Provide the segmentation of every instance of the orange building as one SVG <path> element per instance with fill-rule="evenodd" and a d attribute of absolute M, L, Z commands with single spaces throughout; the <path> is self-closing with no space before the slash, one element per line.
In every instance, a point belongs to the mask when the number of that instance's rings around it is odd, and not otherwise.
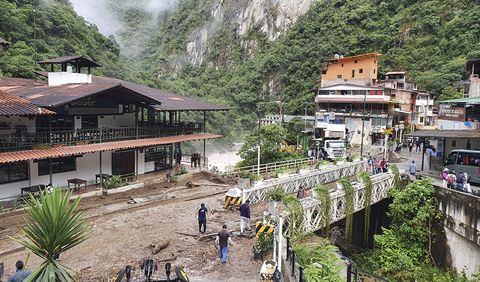
<path fill-rule="evenodd" d="M 354 84 L 368 86 L 374 86 L 377 80 L 378 66 L 378 59 L 383 54 L 377 53 L 367 53 L 348 57 L 344 57 L 337 55 L 332 59 L 328 60 L 327 68 L 322 72 L 321 81 L 321 87 L 329 86 L 347 82 L 350 84 Z"/>

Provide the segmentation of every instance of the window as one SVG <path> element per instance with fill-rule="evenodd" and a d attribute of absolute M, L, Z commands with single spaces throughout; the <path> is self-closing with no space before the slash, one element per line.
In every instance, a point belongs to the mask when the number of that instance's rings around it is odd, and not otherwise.
<path fill-rule="evenodd" d="M 67 157 L 63 158 L 59 158 L 51 159 L 52 167 L 52 174 L 56 174 L 65 172 L 74 171 L 76 170 L 76 157 Z M 49 163 L 51 162 L 48 160 L 40 160 L 42 161 L 38 161 L 38 174 L 39 176 L 48 175 L 50 174 Z"/>
<path fill-rule="evenodd" d="M 452 147 L 456 147 L 456 140 L 452 140 Z"/>
<path fill-rule="evenodd" d="M 82 129 L 89 129 L 98 128 L 98 117 L 96 116 L 82 116 Z"/>
<path fill-rule="evenodd" d="M 363 69 L 361 67 L 359 70 L 359 73 L 363 73 Z"/>
<path fill-rule="evenodd" d="M 344 67 L 344 64 L 342 62 L 341 67 Z"/>
<path fill-rule="evenodd" d="M 456 163 L 457 155 L 457 153 L 455 152 L 450 154 L 449 154 L 445 162 L 446 165 L 451 165 Z"/>
<path fill-rule="evenodd" d="M 355 65 L 357 62 L 358 64 L 358 60 L 354 60 Z"/>
<path fill-rule="evenodd" d="M 340 74 L 336 76 L 338 77 L 336 78 L 341 79 L 342 77 L 342 75 Z"/>
<path fill-rule="evenodd" d="M 28 162 L 16 162 L 18 163 L 13 163 L 1 164 L 0 167 L 0 183 L 6 183 L 24 180 L 28 180 Z"/>
<path fill-rule="evenodd" d="M 353 68 L 352 73 L 352 78 L 356 77 L 355 76 L 355 70 Z"/>
<path fill-rule="evenodd" d="M 377 70 L 373 69 L 373 73 L 377 72 L 375 71 Z"/>

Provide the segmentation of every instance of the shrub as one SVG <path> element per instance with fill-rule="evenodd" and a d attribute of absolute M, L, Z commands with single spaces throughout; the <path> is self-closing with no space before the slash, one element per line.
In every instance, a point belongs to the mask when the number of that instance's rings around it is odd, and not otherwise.
<path fill-rule="evenodd" d="M 282 188 L 278 187 L 268 192 L 267 193 L 267 198 L 272 201 L 282 201 L 283 199 L 286 195 Z"/>
<path fill-rule="evenodd" d="M 121 176 L 117 175 L 113 175 L 106 181 L 104 187 L 107 189 L 111 189 L 119 187 L 122 185 L 122 181 Z"/>

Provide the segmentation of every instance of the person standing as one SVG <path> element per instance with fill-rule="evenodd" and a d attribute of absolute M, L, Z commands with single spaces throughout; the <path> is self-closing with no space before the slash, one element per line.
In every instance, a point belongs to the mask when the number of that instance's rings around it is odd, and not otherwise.
<path fill-rule="evenodd" d="M 380 163 L 380 171 L 381 173 L 385 173 L 387 171 L 386 168 L 387 164 L 385 159 L 384 157 Z"/>
<path fill-rule="evenodd" d="M 250 209 L 249 205 L 250 201 L 248 200 L 246 200 L 246 202 L 239 206 L 240 214 L 240 232 L 243 233 L 245 229 L 248 231 L 250 231 Z"/>
<path fill-rule="evenodd" d="M 421 143 L 419 139 L 417 137 L 416 142 L 416 152 L 422 151 L 420 150 L 421 148 Z"/>
<path fill-rule="evenodd" d="M 409 151 L 411 153 L 413 149 L 413 142 L 410 141 L 408 145 Z"/>
<path fill-rule="evenodd" d="M 216 238 L 215 241 L 216 244 L 219 244 L 219 255 L 221 259 L 221 263 L 224 264 L 227 262 L 228 256 L 228 245 L 234 244 L 233 243 L 231 239 L 230 234 L 227 229 L 227 225 L 224 224 L 222 227 L 222 230 L 218 233 Z"/>
<path fill-rule="evenodd" d="M 450 172 L 449 173 L 447 177 L 447 187 L 451 189 L 455 189 L 456 187 L 456 182 L 457 180 L 456 173 L 454 170 Z"/>
<path fill-rule="evenodd" d="M 24 262 L 20 260 L 16 262 L 15 267 L 16 265 L 16 270 L 14 274 L 13 274 L 9 277 L 8 282 L 21 282 L 25 280 L 32 272 L 32 271 L 25 269 L 24 268 Z"/>
<path fill-rule="evenodd" d="M 414 160 L 413 162 L 412 160 L 412 162 L 409 167 L 409 171 L 411 175 L 415 177 L 416 171 L 417 171 L 417 167 Z"/>
<path fill-rule="evenodd" d="M 200 233 L 204 233 L 206 232 L 206 228 L 207 218 L 208 209 L 206 208 L 204 203 L 202 203 L 200 208 L 199 208 L 197 212 L 197 216 L 199 227 L 199 231 Z M 203 232 L 202 229 L 202 225 L 203 227 Z"/>

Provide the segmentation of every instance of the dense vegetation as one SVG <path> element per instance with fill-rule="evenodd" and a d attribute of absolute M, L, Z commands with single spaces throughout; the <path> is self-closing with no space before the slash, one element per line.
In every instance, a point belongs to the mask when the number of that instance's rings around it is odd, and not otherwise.
<path fill-rule="evenodd" d="M 356 260 L 360 267 L 364 269 L 394 281 L 469 281 L 464 277 L 459 277 L 452 272 L 445 272 L 436 267 L 436 263 L 432 251 L 441 233 L 441 213 L 438 209 L 438 204 L 435 197 L 435 190 L 430 179 L 426 178 L 409 184 L 405 187 L 395 187 L 392 191 L 393 202 L 389 208 L 390 212 L 391 224 L 388 228 L 384 228 L 382 234 L 374 236 L 375 248 L 359 256 Z"/>
<path fill-rule="evenodd" d="M 187 36 L 196 25 L 209 19 L 204 4 L 191 11 L 191 1 L 185 0 L 167 20 L 160 24 L 162 32 L 173 30 L 179 35 L 175 40 L 167 38 L 163 41 L 155 40 L 162 51 L 157 55 L 158 86 L 176 91 L 227 103 L 233 107 L 228 120 L 231 126 L 247 130 L 251 129 L 255 120 L 255 105 L 262 98 L 284 100 L 287 113 L 303 113 L 304 103 L 310 103 L 310 114 L 314 95 L 311 90 L 318 85 L 319 75 L 326 59 L 336 51 L 349 55 L 377 51 L 384 54 L 380 64 L 380 72 L 392 70 L 407 70 L 410 78 L 418 82 L 421 88 L 440 94 L 451 82 L 465 77 L 464 68 L 466 60 L 480 56 L 480 5 L 474 1 L 434 0 L 429 1 L 357 0 L 348 1 L 336 0 L 319 1 L 282 37 L 271 44 L 255 29 L 250 32 L 249 38 L 257 38 L 261 43 L 252 60 L 246 55 L 250 51 L 244 49 L 246 38 L 234 37 L 231 32 L 225 32 L 226 27 L 218 31 L 216 37 L 210 41 L 210 54 L 201 67 L 195 68 L 187 63 L 176 67 L 178 72 L 160 72 L 167 66 L 171 66 L 171 62 L 185 57 L 179 52 L 186 49 L 178 40 Z M 267 87 L 269 81 L 274 81 L 274 89 Z M 173 21 L 182 28 L 174 29 Z"/>
<path fill-rule="evenodd" d="M 120 50 L 113 38 L 108 38 L 100 34 L 95 26 L 88 25 L 81 17 L 77 16 L 67 0 L 18 0 L 12 1 L 0 0 L 0 36 L 10 42 L 10 46 L 0 59 L 0 74 L 11 76 L 31 78 L 35 76 L 33 72 L 40 69 L 36 62 L 40 60 L 59 56 L 76 54 L 89 56 L 93 59 L 105 67 L 98 69 L 97 73 L 116 77 L 121 66 L 118 62 Z"/>

